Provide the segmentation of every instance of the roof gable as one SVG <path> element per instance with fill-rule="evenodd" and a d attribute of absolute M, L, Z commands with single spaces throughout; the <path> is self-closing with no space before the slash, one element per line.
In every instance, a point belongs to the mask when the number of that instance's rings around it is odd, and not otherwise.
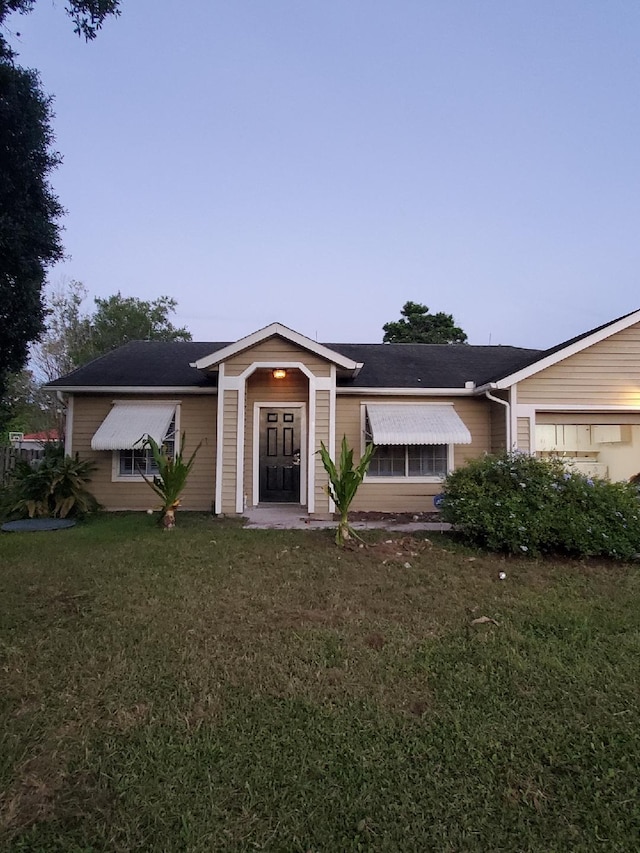
<path fill-rule="evenodd" d="M 496 378 L 486 383 L 499 389 L 507 388 L 534 375 L 539 372 L 608 338 L 640 322 L 640 309 L 639 309 L 566 341 L 542 352 L 539 356 L 515 372 Z"/>
<path fill-rule="evenodd" d="M 360 369 L 361 364 L 279 323 L 273 323 L 235 342 L 213 352 L 191 363 L 191 367 L 201 370 L 216 366 L 234 356 L 274 336 L 278 336 L 301 348 L 334 364 L 343 369 L 354 372 Z"/>

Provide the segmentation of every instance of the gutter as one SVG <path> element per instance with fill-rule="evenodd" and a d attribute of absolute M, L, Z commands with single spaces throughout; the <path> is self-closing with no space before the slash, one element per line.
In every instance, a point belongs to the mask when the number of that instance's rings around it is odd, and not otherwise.
<path fill-rule="evenodd" d="M 506 440 L 508 452 L 511 452 L 512 446 L 511 426 L 510 405 L 509 401 L 496 397 L 490 392 L 497 389 L 496 383 L 488 383 L 490 384 L 477 390 L 480 391 L 484 391 L 484 396 L 489 400 L 500 404 L 505 407 L 506 428 Z"/>

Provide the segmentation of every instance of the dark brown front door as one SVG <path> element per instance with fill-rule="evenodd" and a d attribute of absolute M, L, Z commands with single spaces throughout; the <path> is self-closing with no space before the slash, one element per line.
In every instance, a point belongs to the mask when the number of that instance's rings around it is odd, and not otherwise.
<path fill-rule="evenodd" d="M 259 476 L 259 501 L 284 502 L 300 502 L 300 408 L 260 408 Z"/>

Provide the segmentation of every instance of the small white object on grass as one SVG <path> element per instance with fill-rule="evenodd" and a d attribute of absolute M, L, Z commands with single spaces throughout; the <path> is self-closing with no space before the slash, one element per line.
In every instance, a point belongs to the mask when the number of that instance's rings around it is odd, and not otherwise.
<path fill-rule="evenodd" d="M 154 511 L 153 509 L 147 509 L 147 511 L 146 511 L 148 515 L 152 515 Z"/>
<path fill-rule="evenodd" d="M 499 579 L 501 580 L 505 580 L 507 576 L 505 572 L 500 572 L 499 575 Z"/>

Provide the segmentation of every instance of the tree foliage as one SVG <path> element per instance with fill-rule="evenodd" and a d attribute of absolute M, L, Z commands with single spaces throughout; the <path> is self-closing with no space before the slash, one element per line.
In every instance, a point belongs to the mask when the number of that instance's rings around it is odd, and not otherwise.
<path fill-rule="evenodd" d="M 419 303 L 408 301 L 404 305 L 401 311 L 402 319 L 384 324 L 383 329 L 384 334 L 383 343 L 425 343 L 436 344 L 467 343 L 467 335 L 460 327 L 456 326 L 452 315 L 441 312 L 432 314 L 427 306 Z"/>
<path fill-rule="evenodd" d="M 135 297 L 125 297 L 118 293 L 109 297 L 95 299 L 96 309 L 78 328 L 78 335 L 69 348 L 69 354 L 74 366 L 79 366 L 128 342 L 135 340 L 174 341 L 191 341 L 191 333 L 184 327 L 175 327 L 168 317 L 176 311 L 177 303 L 173 298 L 162 296 L 150 301 L 139 299 Z"/>
<path fill-rule="evenodd" d="M 79 366 L 76 355 L 86 344 L 90 331 L 90 318 L 82 311 L 82 304 L 88 295 L 84 285 L 78 281 L 73 280 L 48 291 L 45 297 L 46 319 L 46 330 L 32 349 L 32 360 L 37 373 L 47 383 L 72 371 Z"/>
<path fill-rule="evenodd" d="M 111 15 L 118 16 L 120 12 L 120 0 L 67 0 L 65 11 L 72 21 L 74 26 L 74 32 L 88 41 L 94 39 L 106 18 Z M 6 29 L 6 19 L 13 13 L 26 14 L 32 11 L 35 5 L 35 0 L 0 0 L 0 27 Z M 13 58 L 15 53 L 8 43 L 6 38 L 0 29 L 0 58 Z"/>
<path fill-rule="evenodd" d="M 63 256 L 59 221 L 64 210 L 49 184 L 49 175 L 61 160 L 53 146 L 51 98 L 45 94 L 36 70 L 22 68 L 15 63 L 16 54 L 6 38 L 10 31 L 6 22 L 12 13 L 24 14 L 32 11 L 36 0 L 0 0 L 0 342 L 0 398 L 4 396 L 7 373 L 22 369 L 27 359 L 29 344 L 36 340 L 44 328 L 44 311 L 42 289 L 48 268 Z M 75 32 L 89 40 L 94 38 L 106 17 L 119 14 L 119 0 L 68 0 L 65 8 L 73 23 Z"/>
<path fill-rule="evenodd" d="M 48 175 L 61 159 L 51 149 L 52 140 L 50 99 L 43 94 L 36 72 L 13 67 L 9 62 L 0 61 L 0 341 L 0 384 L 8 372 L 19 370 L 26 363 L 29 343 L 35 340 L 44 328 L 44 310 L 41 293 L 47 267 L 62 257 L 58 220 L 63 210 L 48 183 Z"/>

